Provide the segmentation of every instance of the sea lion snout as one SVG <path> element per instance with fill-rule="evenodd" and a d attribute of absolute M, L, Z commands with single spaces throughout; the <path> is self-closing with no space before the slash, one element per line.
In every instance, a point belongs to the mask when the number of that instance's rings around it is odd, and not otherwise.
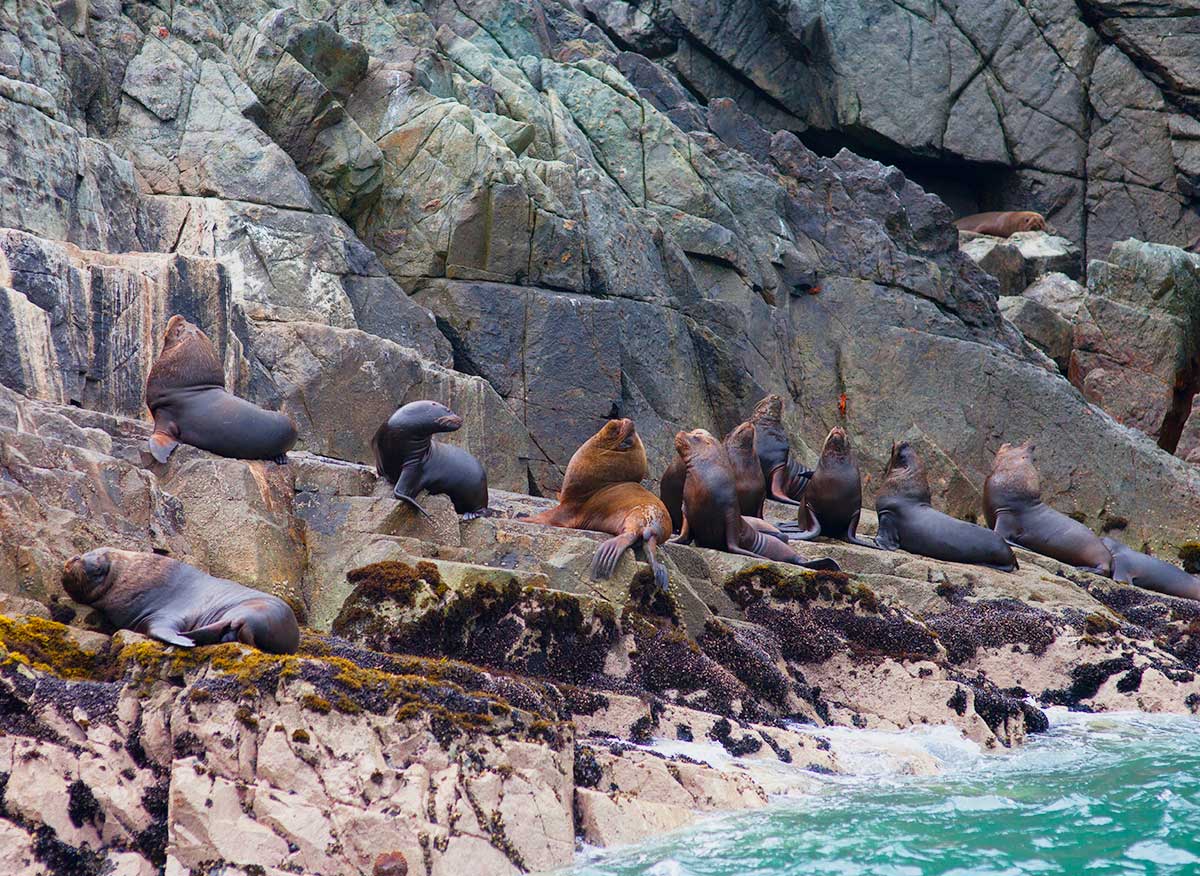
<path fill-rule="evenodd" d="M 62 580 L 63 588 L 72 599 L 81 604 L 89 604 L 100 598 L 107 589 L 107 582 L 111 568 L 111 562 L 106 550 L 98 549 L 81 555 L 77 555 L 67 560 L 63 567 Z"/>
<path fill-rule="evenodd" d="M 452 413 L 438 417 L 435 421 L 443 430 L 448 432 L 455 431 L 462 427 L 463 423 L 463 419 L 459 415 Z"/>

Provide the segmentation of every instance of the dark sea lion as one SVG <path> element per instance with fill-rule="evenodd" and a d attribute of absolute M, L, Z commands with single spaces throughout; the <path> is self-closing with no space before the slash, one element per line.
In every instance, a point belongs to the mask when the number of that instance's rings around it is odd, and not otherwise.
<path fill-rule="evenodd" d="M 286 454 L 296 441 L 296 428 L 290 417 L 282 413 L 267 411 L 226 391 L 222 365 L 210 340 L 200 329 L 178 314 L 168 321 L 161 353 L 150 370 L 145 387 L 145 400 L 154 418 L 154 430 L 146 447 L 157 462 L 165 464 L 178 443 L 188 444 L 224 457 L 240 459 L 266 459 L 286 464 Z"/>
<path fill-rule="evenodd" d="M 462 418 L 445 406 L 435 401 L 421 400 L 403 405 L 377 430 L 371 441 L 378 474 L 395 484 L 394 493 L 396 499 L 407 503 L 423 515 L 430 516 L 415 500 L 422 491 L 447 495 L 451 500 L 457 513 L 467 520 L 490 515 L 486 472 L 480 462 L 466 450 L 436 441 L 432 435 L 456 431 L 462 426 Z"/>
<path fill-rule="evenodd" d="M 1200 576 L 1189 574 L 1173 564 L 1134 550 L 1114 539 L 1105 537 L 1101 540 L 1112 556 L 1112 576 L 1113 580 L 1171 596 L 1196 600 L 1200 600 Z"/>
<path fill-rule="evenodd" d="M 983 495 L 984 511 L 988 525 L 1009 542 L 1080 568 L 1106 576 L 1111 576 L 1112 557 L 1108 549 L 1088 527 L 1044 504 L 1041 500 L 1040 479 L 1034 463 L 1034 446 L 1029 444 L 1015 446 L 1005 443 L 997 451 L 992 470 L 985 482 Z"/>
<path fill-rule="evenodd" d="M 1044 217 L 1039 213 L 1031 211 L 1001 211 L 975 214 L 963 217 L 954 221 L 955 226 L 960 230 L 1004 238 L 1018 232 L 1046 230 L 1048 226 Z"/>
<path fill-rule="evenodd" d="M 611 577 L 623 552 L 639 543 L 643 545 L 657 586 L 665 591 L 669 583 L 667 570 L 658 560 L 656 548 L 667 540 L 671 534 L 669 513 L 663 502 L 639 483 L 649 474 L 645 449 L 631 419 L 612 419 L 574 453 L 568 465 L 557 506 L 532 517 L 524 518 L 526 522 L 609 533 L 615 536 L 604 542 L 595 552 L 590 574 L 599 579 Z"/>
<path fill-rule="evenodd" d="M 742 423 L 727 435 L 723 443 L 728 453 L 734 472 L 739 505 L 744 517 L 762 519 L 765 497 L 765 482 L 755 446 L 755 427 L 748 421 Z M 671 516 L 673 531 L 678 532 L 683 522 L 682 507 L 686 467 L 681 457 L 676 456 L 660 478 L 660 495 Z M 771 524 L 761 521 L 760 529 L 786 541 L 786 537 Z"/>
<path fill-rule="evenodd" d="M 117 628 L 132 630 L 181 647 L 238 641 L 277 655 L 296 652 L 299 641 L 299 630 L 293 610 L 283 600 L 228 580 L 214 577 L 189 565 L 164 556 L 102 547 L 67 560 L 61 580 L 66 593 L 76 602 L 96 608 Z"/>
<path fill-rule="evenodd" d="M 684 488 L 684 523 L 680 534 L 674 543 L 687 544 L 694 542 L 702 547 L 819 569 L 838 570 L 837 564 L 830 559 L 805 560 L 784 542 L 758 530 L 740 514 L 736 486 L 736 478 L 725 447 L 705 430 L 700 429 L 689 432 L 678 431 L 675 438 L 675 447 L 688 468 Z"/>
<path fill-rule="evenodd" d="M 800 506 L 800 499 L 814 472 L 804 467 L 791 455 L 788 437 L 782 422 L 782 398 L 776 394 L 770 394 L 758 402 L 749 420 L 755 430 L 755 447 L 765 482 L 766 498 L 788 505 Z M 761 511 L 755 516 L 762 516 Z"/>
<path fill-rule="evenodd" d="M 875 505 L 879 520 L 875 543 L 885 550 L 902 549 L 911 553 L 946 561 L 983 565 L 1006 571 L 1017 569 L 1017 562 L 1009 545 L 995 531 L 945 515 L 931 506 L 931 492 L 923 464 L 919 456 L 907 441 L 894 444 L 883 483 L 876 497 Z"/>
<path fill-rule="evenodd" d="M 823 536 L 842 540 L 865 547 L 877 547 L 872 543 L 859 538 L 856 532 L 861 513 L 862 499 L 861 476 L 845 430 L 836 425 L 827 436 L 817 468 L 805 491 L 801 508 L 798 514 L 798 530 L 784 529 L 798 539 L 805 540 Z"/>

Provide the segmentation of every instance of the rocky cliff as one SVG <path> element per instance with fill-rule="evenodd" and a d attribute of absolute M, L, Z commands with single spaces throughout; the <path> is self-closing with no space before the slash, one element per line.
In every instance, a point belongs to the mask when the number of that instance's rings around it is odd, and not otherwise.
<path fill-rule="evenodd" d="M 438 502 L 433 524 L 409 517 L 367 466 L 370 433 L 400 403 L 425 396 L 447 402 L 467 423 L 453 438 L 485 461 L 502 511 L 532 510 L 554 493 L 571 452 L 613 412 L 636 420 L 656 473 L 667 465 L 676 428 L 730 429 L 766 391 L 782 394 L 795 450 L 807 463 L 832 424 L 845 425 L 860 455 L 868 501 L 894 438 L 911 439 L 927 461 L 938 507 L 975 517 L 992 452 L 1004 440 L 1036 439 L 1048 501 L 1093 526 L 1170 555 L 1196 537 L 1200 471 L 1158 447 L 1155 421 L 1187 406 L 1163 401 L 1133 431 L 1090 402 L 1113 399 L 1112 361 L 1162 395 L 1169 363 L 1104 344 L 1104 321 L 1139 324 L 1115 255 L 1057 365 L 1000 314 L 998 281 L 961 253 L 947 205 L 1039 207 L 1094 259 L 1126 235 L 1177 245 L 1194 233 L 1186 19 L 1158 16 L 1154 4 L 874 4 L 471 2 L 22 2 L 0 9 L 0 575 L 4 734 L 0 742 L 0 854 L 12 873 L 188 872 L 394 872 L 457 873 L 468 859 L 501 874 L 567 865 L 577 837 L 607 845 L 685 824 L 699 811 L 754 805 L 844 764 L 820 727 L 951 723 L 984 746 L 1015 745 L 1044 721 L 1031 703 L 1189 711 L 1199 703 L 1195 607 L 1072 572 L 1023 552 L 1015 576 L 824 544 L 850 574 L 812 577 L 690 548 L 668 548 L 672 598 L 649 599 L 644 565 L 629 557 L 603 587 L 585 576 L 595 538 L 499 518 L 461 524 Z M 162 552 L 288 599 L 310 629 L 299 657 L 266 661 L 229 645 L 184 657 L 104 628 L 60 591 L 61 561 L 100 544 Z M 163 467 L 139 452 L 149 431 L 141 390 L 172 313 L 199 323 L 222 354 L 231 390 L 293 417 L 302 437 L 289 466 L 229 461 L 184 447 Z M 659 739 L 716 741 L 738 767 L 732 773 L 645 745 Z M 1184 351 L 1184 300 L 1162 330 Z M 937 768 L 912 752 L 896 756 L 901 769 Z"/>

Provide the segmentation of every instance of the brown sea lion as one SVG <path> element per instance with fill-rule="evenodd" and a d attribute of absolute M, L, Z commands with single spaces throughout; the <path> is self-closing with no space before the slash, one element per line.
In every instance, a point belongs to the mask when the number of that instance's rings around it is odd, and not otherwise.
<path fill-rule="evenodd" d="M 296 426 L 286 414 L 265 410 L 226 391 L 222 365 L 210 340 L 200 329 L 178 314 L 167 322 L 162 352 L 150 370 L 145 387 L 145 400 L 154 418 L 154 431 L 147 442 L 147 449 L 158 463 L 166 463 L 178 443 L 188 444 L 221 456 L 240 459 L 266 459 L 286 464 L 286 454 L 296 441 Z"/>
<path fill-rule="evenodd" d="M 639 483 L 648 476 L 648 463 L 644 447 L 631 419 L 612 419 L 576 451 L 568 464 L 557 506 L 532 517 L 525 518 L 526 522 L 609 533 L 615 535 L 596 550 L 590 572 L 592 577 L 602 579 L 612 575 L 623 552 L 642 543 L 657 586 L 665 591 L 669 585 L 668 573 L 657 557 L 657 549 L 671 534 L 669 513 L 661 500 Z"/>
<path fill-rule="evenodd" d="M 782 422 L 783 401 L 778 394 L 770 394 L 757 403 L 749 421 L 755 427 L 755 447 L 765 482 L 766 498 L 788 505 L 800 506 L 803 493 L 814 473 L 798 462 L 791 454 L 789 440 Z M 762 516 L 761 510 L 757 516 Z"/>
<path fill-rule="evenodd" d="M 1100 540 L 1112 555 L 1112 576 L 1113 580 L 1175 597 L 1200 600 L 1200 576 L 1189 574 L 1173 564 L 1134 550 L 1114 539 L 1105 537 Z"/>
<path fill-rule="evenodd" d="M 1004 238 L 1018 232 L 1046 230 L 1048 226 L 1044 217 L 1039 213 L 1031 211 L 1001 211 L 975 214 L 963 217 L 954 221 L 955 226 L 960 230 Z"/>
<path fill-rule="evenodd" d="M 899 549 L 940 560 L 989 566 L 1005 571 L 1017 569 L 1017 562 L 1009 545 L 995 531 L 945 515 L 931 506 L 931 492 L 922 460 L 907 441 L 894 444 L 884 480 L 875 500 L 879 523 L 875 543 L 882 549 L 891 551 Z"/>
<path fill-rule="evenodd" d="M 675 438 L 676 449 L 688 468 L 684 488 L 684 522 L 680 535 L 672 543 L 687 544 L 694 542 L 702 547 L 819 569 L 838 570 L 837 564 L 831 559 L 804 560 L 787 544 L 756 529 L 739 512 L 735 475 L 725 448 L 706 430 L 699 429 L 689 432 L 678 431 Z"/>
<path fill-rule="evenodd" d="M 744 516 L 761 520 L 765 496 L 765 483 L 755 446 L 755 427 L 748 421 L 739 425 L 726 436 L 723 443 L 729 456 L 734 472 L 739 505 Z M 686 465 L 677 454 L 660 478 L 660 495 L 671 516 L 674 533 L 679 531 L 683 520 L 682 507 Z M 766 521 L 761 521 L 760 529 L 785 540 L 786 536 Z"/>
<path fill-rule="evenodd" d="M 465 449 L 435 441 L 433 434 L 457 431 L 463 424 L 463 419 L 447 407 L 435 401 L 422 400 L 408 403 L 397 409 L 389 419 L 378 428 L 371 441 L 378 474 L 395 484 L 394 496 L 424 515 L 430 516 L 415 500 L 421 492 L 448 495 L 457 513 L 467 520 L 491 515 L 486 472 L 481 463 Z"/>
<path fill-rule="evenodd" d="M 798 529 L 784 528 L 793 537 L 802 540 L 812 539 L 822 535 L 866 547 L 878 547 L 873 543 L 861 539 L 856 532 L 861 513 L 862 500 L 861 475 L 845 430 L 836 425 L 827 436 L 817 468 L 805 491 L 802 506 L 798 514 Z"/>
<path fill-rule="evenodd" d="M 1005 443 L 997 451 L 992 470 L 985 482 L 983 497 L 984 511 L 988 525 L 1009 542 L 1080 568 L 1106 576 L 1111 576 L 1112 557 L 1107 547 L 1088 527 L 1042 503 L 1039 476 L 1034 463 L 1034 446 L 1029 444 L 1015 446 Z"/>
<path fill-rule="evenodd" d="M 275 654 L 295 653 L 299 642 L 299 630 L 293 610 L 283 600 L 225 579 L 213 577 L 187 564 L 159 555 L 102 547 L 69 559 L 63 568 L 62 585 L 74 601 L 97 608 L 116 628 L 132 630 L 181 647 L 238 641 Z"/>

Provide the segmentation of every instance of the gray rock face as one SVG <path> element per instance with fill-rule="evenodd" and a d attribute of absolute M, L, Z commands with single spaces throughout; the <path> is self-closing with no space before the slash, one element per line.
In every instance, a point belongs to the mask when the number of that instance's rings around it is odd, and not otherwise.
<path fill-rule="evenodd" d="M 1200 231 L 1196 210 L 1197 137 L 1194 126 L 1200 103 L 1200 80 L 1193 67 L 1200 35 L 1188 4 L 1054 1 L 1034 4 L 1006 0 L 990 3 L 914 4 L 885 0 L 780 3 L 775 0 L 739 0 L 732 2 L 645 2 L 589 5 L 594 21 L 615 39 L 672 66 L 702 101 L 728 97 L 770 129 L 808 130 L 815 143 L 861 147 L 914 171 L 922 182 L 943 193 L 962 214 L 997 209 L 1034 209 L 1047 214 L 1062 232 L 1096 258 L 1125 236 L 1184 246 Z M 955 160 L 954 181 L 919 167 L 928 158 Z"/>
<path fill-rule="evenodd" d="M 1066 373 L 1072 352 L 1073 330 L 1071 324 L 1054 310 L 1028 296 L 1001 296 L 998 303 L 1001 313 L 1031 342 L 1054 361 L 1060 371 Z"/>

